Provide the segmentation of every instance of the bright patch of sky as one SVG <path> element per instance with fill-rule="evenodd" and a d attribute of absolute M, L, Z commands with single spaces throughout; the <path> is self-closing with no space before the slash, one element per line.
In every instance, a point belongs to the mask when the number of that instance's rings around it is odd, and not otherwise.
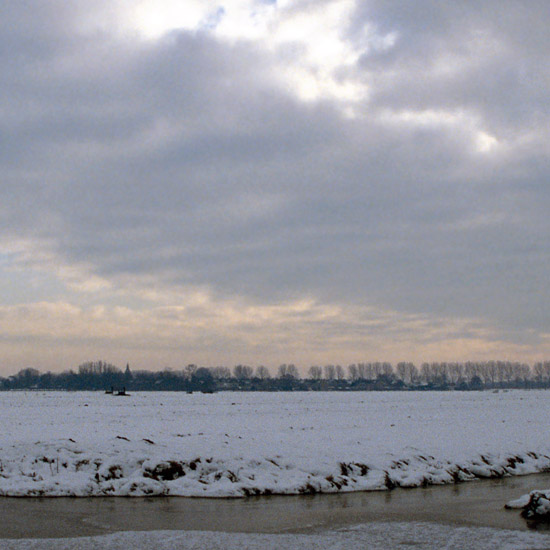
<path fill-rule="evenodd" d="M 0 252 L 0 288 L 2 288 L 2 304 L 9 305 L 40 301 L 47 295 L 51 300 L 64 295 L 66 291 L 66 286 L 52 273 L 41 271 L 22 269 L 13 254 L 8 254 Z"/>
<path fill-rule="evenodd" d="M 347 35 L 356 5 L 354 0 L 341 0 L 326 2 L 300 4 L 289 0 L 266 2 L 254 0 L 235 0 L 222 3 L 208 1 L 144 0 L 130 5 L 124 4 L 119 8 L 118 25 L 126 32 L 131 31 L 136 32 L 146 40 L 156 41 L 165 38 L 175 31 L 182 30 L 210 33 L 221 40 L 230 41 L 245 40 L 280 57 L 274 69 L 274 74 L 281 84 L 305 101 L 330 98 L 348 102 L 354 102 L 365 98 L 369 87 L 361 80 L 345 74 L 345 69 L 355 66 L 361 56 L 372 51 L 384 51 L 390 49 L 397 39 L 397 32 L 380 34 L 373 25 L 365 24 L 361 32 L 350 39 Z"/>
<path fill-rule="evenodd" d="M 497 138 L 486 131 L 482 129 L 482 123 L 477 116 L 462 110 L 456 111 L 436 110 L 428 109 L 421 111 L 415 111 L 407 110 L 398 112 L 388 111 L 381 113 L 381 120 L 385 123 L 438 129 L 436 128 L 448 129 L 452 131 L 462 131 L 468 133 L 468 139 L 472 144 L 474 150 L 478 153 L 488 153 L 497 148 L 499 143 Z"/>

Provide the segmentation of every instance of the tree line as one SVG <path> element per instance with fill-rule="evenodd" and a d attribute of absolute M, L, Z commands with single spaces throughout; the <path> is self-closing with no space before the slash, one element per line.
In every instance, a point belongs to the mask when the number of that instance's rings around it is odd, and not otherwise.
<path fill-rule="evenodd" d="M 417 367 L 413 362 L 400 362 L 394 365 L 388 362 L 371 362 L 350 364 L 345 367 L 337 365 L 310 366 L 304 376 L 294 364 L 281 364 L 274 374 L 264 365 L 253 367 L 246 365 L 206 367 L 190 364 L 179 370 L 166 369 L 158 371 L 138 370 L 132 371 L 128 364 L 124 370 L 110 363 L 101 360 L 83 363 L 76 369 L 60 373 L 42 372 L 33 368 L 26 368 L 7 378 L 0 378 L 0 390 L 40 389 L 45 390 L 85 390 L 182 391 L 305 391 L 388 390 L 471 390 L 525 388 L 550 388 L 550 361 L 540 362 L 530 365 L 520 362 L 500 361 L 468 362 L 438 362 L 424 363 Z"/>

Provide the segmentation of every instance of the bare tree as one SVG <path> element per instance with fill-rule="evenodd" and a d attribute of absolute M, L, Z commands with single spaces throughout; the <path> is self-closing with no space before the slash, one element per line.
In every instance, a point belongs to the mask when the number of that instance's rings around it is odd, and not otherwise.
<path fill-rule="evenodd" d="M 308 374 L 311 379 L 315 380 L 319 380 L 322 378 L 322 374 L 323 372 L 321 367 L 319 366 L 311 366 L 308 371 Z"/>
<path fill-rule="evenodd" d="M 349 365 L 348 366 L 348 377 L 351 381 L 355 381 L 359 379 L 359 373 L 358 368 L 356 364 L 351 364 Z"/>
<path fill-rule="evenodd" d="M 240 380 L 249 379 L 252 377 L 253 372 L 253 368 L 249 366 L 243 365 L 236 365 L 233 369 L 233 374 L 235 378 Z"/>
<path fill-rule="evenodd" d="M 95 375 L 117 373 L 122 371 L 116 366 L 101 360 L 95 362 L 89 361 L 79 365 L 78 369 L 78 373 L 82 375 L 85 374 L 91 374 Z"/>
<path fill-rule="evenodd" d="M 262 380 L 265 380 L 271 378 L 271 376 L 270 372 L 268 368 L 262 365 L 261 365 L 256 368 L 256 377 Z"/>
<path fill-rule="evenodd" d="M 287 364 L 287 369 L 286 376 L 291 378 L 298 379 L 300 378 L 299 372 L 297 368 L 294 364 L 289 364 L 288 366 Z"/>
<path fill-rule="evenodd" d="M 549 360 L 544 362 L 537 362 L 533 367 L 533 371 L 535 379 L 540 382 L 548 382 L 550 379 L 550 364 Z"/>
<path fill-rule="evenodd" d="M 415 365 L 411 362 L 401 362 L 396 365 L 396 371 L 397 377 L 401 380 L 406 384 L 410 384 L 415 383 L 418 377 L 418 370 Z"/>
<path fill-rule="evenodd" d="M 197 365 L 193 364 L 188 364 L 184 369 L 185 377 L 189 379 L 190 380 L 198 369 Z"/>
<path fill-rule="evenodd" d="M 336 370 L 334 365 L 325 365 L 323 368 L 324 374 L 324 378 L 328 380 L 334 380 L 336 375 Z"/>
<path fill-rule="evenodd" d="M 382 362 L 382 374 L 386 376 L 391 377 L 394 375 L 394 370 L 392 364 L 388 362 L 384 362 L 383 364 Z"/>
<path fill-rule="evenodd" d="M 366 379 L 371 380 L 375 378 L 374 370 L 373 365 L 372 363 L 359 363 L 357 366 L 358 371 L 358 375 L 360 379 Z"/>
<path fill-rule="evenodd" d="M 229 379 L 231 376 L 231 372 L 229 368 L 228 367 L 220 366 L 216 366 L 218 367 L 214 367 L 210 368 L 210 371 L 215 379 L 221 380 L 222 379 Z"/>

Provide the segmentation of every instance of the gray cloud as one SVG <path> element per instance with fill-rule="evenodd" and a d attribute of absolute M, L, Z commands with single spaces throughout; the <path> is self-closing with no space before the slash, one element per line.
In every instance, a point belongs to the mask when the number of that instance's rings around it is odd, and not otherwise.
<path fill-rule="evenodd" d="M 93 274 L 113 281 L 152 276 L 165 285 L 206 285 L 222 296 L 242 295 L 266 304 L 310 295 L 325 302 L 371 305 L 411 313 L 483 318 L 507 331 L 508 338 L 521 342 L 527 329 L 543 330 L 549 323 L 550 299 L 544 275 L 549 270 L 548 172 L 548 7 L 546 2 L 416 2 L 411 6 L 390 2 L 360 3 L 347 36 L 352 44 L 367 22 L 382 33 L 396 33 L 396 42 L 390 49 L 366 52 L 345 76 L 368 86 L 368 98 L 354 105 L 356 117 L 345 117 L 337 100 L 326 99 L 305 103 L 273 77 L 283 53 L 247 41 L 224 42 L 205 32 L 178 31 L 158 42 L 142 42 L 101 31 L 83 31 L 76 23 L 98 3 L 26 2 L 7 6 L 0 25 L 0 61 L 2 65 L 0 169 L 4 183 L 0 189 L 1 233 L 5 238 L 35 239 L 64 264 L 86 264 Z M 495 137 L 499 144 L 486 154 L 476 150 L 475 139 L 479 131 Z"/>

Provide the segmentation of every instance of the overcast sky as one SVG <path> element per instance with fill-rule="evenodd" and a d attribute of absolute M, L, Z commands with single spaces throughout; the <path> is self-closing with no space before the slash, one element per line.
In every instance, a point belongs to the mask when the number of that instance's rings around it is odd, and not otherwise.
<path fill-rule="evenodd" d="M 295 363 L 302 366 L 375 360 L 459 360 L 501 358 L 534 361 L 550 357 L 550 32 L 549 1 L 233 0 L 21 0 L 4 3 L 0 20 L 0 375 L 28 367 L 60 371 L 97 358 L 136 368 L 178 368 L 190 362 L 211 365 Z"/>

